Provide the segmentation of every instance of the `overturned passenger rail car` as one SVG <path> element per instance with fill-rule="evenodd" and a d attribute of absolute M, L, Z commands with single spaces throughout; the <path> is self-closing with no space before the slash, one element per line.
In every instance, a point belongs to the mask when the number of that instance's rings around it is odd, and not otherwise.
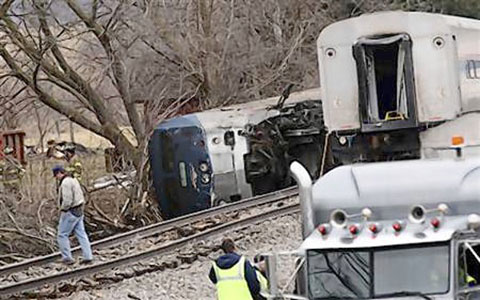
<path fill-rule="evenodd" d="M 217 109 L 176 117 L 165 121 L 158 125 L 151 138 L 150 147 L 150 156 L 153 182 L 159 204 L 164 216 L 169 218 L 257 195 L 266 193 L 290 186 L 293 182 L 288 174 L 288 166 L 291 161 L 296 160 L 302 161 L 314 175 L 319 172 L 321 158 L 317 154 L 325 138 L 321 105 L 318 88 L 291 94 L 283 105 L 279 105 L 279 98 L 275 97 Z"/>

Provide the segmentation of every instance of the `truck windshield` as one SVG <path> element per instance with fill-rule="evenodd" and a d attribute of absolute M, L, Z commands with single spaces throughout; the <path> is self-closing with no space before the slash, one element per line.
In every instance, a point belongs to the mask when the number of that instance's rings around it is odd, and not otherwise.
<path fill-rule="evenodd" d="M 443 294 L 449 291 L 449 243 L 420 245 L 404 247 L 397 247 L 362 249 L 322 250 L 309 250 L 307 254 L 309 293 L 309 299 L 372 299 L 404 294 L 404 295 Z"/>

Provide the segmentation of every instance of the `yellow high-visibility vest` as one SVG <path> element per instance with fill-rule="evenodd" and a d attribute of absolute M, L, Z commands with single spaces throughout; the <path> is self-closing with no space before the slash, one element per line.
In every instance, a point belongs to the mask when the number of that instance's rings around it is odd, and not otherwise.
<path fill-rule="evenodd" d="M 476 285 L 477 282 L 475 278 L 469 275 L 467 275 L 466 281 L 467 279 L 467 284 L 471 285 L 473 285 L 471 284 Z"/>
<path fill-rule="evenodd" d="M 247 282 L 245 278 L 245 258 L 242 256 L 238 262 L 229 269 L 222 269 L 217 266 L 215 262 L 213 262 L 213 266 L 217 281 L 216 285 L 217 289 L 218 300 L 253 300 L 249 290 Z"/>
<path fill-rule="evenodd" d="M 66 168 L 66 171 L 73 177 L 80 181 L 82 181 L 83 166 L 81 162 L 76 158 L 75 158 L 71 160 Z"/>
<path fill-rule="evenodd" d="M 476 285 L 477 283 L 476 279 L 468 274 L 469 273 L 466 273 L 462 267 L 459 267 L 459 272 L 460 284 L 461 286 L 470 285 Z"/>
<path fill-rule="evenodd" d="M 258 280 L 260 284 L 260 290 L 261 294 L 265 295 L 268 294 L 268 281 L 259 270 L 256 270 L 256 275 Z"/>

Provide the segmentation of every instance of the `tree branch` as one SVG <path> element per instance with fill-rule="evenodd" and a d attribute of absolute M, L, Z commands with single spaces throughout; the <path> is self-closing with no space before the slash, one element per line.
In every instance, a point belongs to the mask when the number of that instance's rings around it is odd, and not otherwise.
<path fill-rule="evenodd" d="M 39 95 L 39 100 L 48 106 L 52 108 L 58 112 L 67 116 L 71 120 L 79 124 L 83 127 L 96 133 L 102 136 L 106 135 L 100 126 L 82 115 L 77 113 L 77 111 L 73 109 L 68 106 L 62 104 L 56 99 L 51 96 L 34 83 L 34 81 L 25 74 L 19 67 L 16 63 L 14 59 L 6 49 L 5 47 L 0 45 L 0 55 L 15 74 L 13 75 L 23 82 L 33 90 Z"/>
<path fill-rule="evenodd" d="M 138 144 L 145 139 L 145 130 L 135 106 L 135 102 L 131 99 L 131 95 L 129 90 L 128 77 L 126 74 L 125 67 L 117 53 L 112 46 L 112 41 L 108 31 L 99 24 L 93 19 L 88 17 L 78 4 L 73 0 L 66 0 L 67 4 L 84 23 L 92 31 L 99 41 L 110 60 L 114 78 L 114 82 L 117 89 L 122 98 L 128 117 L 136 136 Z"/>

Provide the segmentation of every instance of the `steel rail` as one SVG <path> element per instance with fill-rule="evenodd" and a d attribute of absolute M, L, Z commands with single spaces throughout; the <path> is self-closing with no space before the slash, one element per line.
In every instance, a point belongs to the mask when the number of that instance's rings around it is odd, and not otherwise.
<path fill-rule="evenodd" d="M 160 255 L 177 249 L 185 246 L 186 244 L 206 239 L 220 234 L 233 229 L 237 229 L 273 218 L 287 215 L 299 212 L 299 204 L 291 204 L 256 215 L 226 223 L 199 233 L 195 234 L 143 252 L 126 256 L 107 262 L 55 274 L 28 280 L 5 286 L 0 286 L 0 296 L 4 296 L 27 291 L 52 283 L 57 283 L 61 281 L 80 277 L 121 266 L 133 263 Z"/>
<path fill-rule="evenodd" d="M 158 234 L 214 216 L 224 213 L 228 213 L 247 208 L 279 201 L 298 195 L 298 190 L 294 187 L 289 188 L 262 195 L 249 198 L 226 205 L 213 207 L 209 209 L 193 213 L 162 222 L 157 223 L 130 231 L 111 236 L 91 243 L 92 249 L 100 249 L 119 244 L 124 242 L 147 237 Z M 38 257 L 7 265 L 0 267 L 0 276 L 9 274 L 26 269 L 30 267 L 44 265 L 60 259 L 62 255 L 58 252 Z M 78 246 L 72 249 L 73 254 L 78 254 L 81 250 Z"/>

